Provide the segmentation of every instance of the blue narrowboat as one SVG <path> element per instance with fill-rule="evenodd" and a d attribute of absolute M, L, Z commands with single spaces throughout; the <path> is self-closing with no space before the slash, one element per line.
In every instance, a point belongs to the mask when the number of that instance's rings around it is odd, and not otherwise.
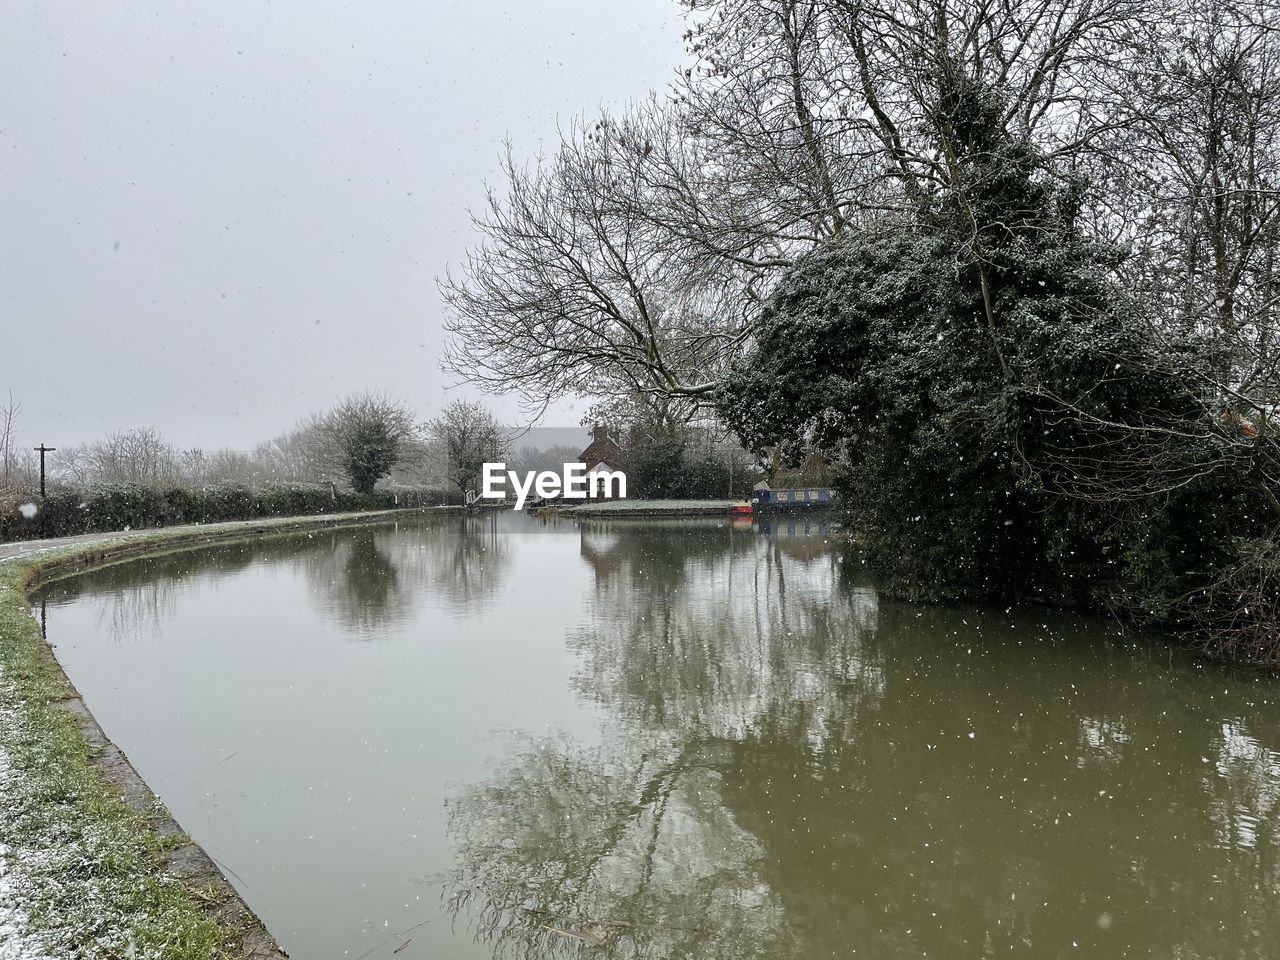
<path fill-rule="evenodd" d="M 835 497 L 834 490 L 825 487 L 773 489 L 765 482 L 757 485 L 753 492 L 753 503 L 757 511 L 782 510 L 803 510 L 827 507 L 832 505 Z"/>

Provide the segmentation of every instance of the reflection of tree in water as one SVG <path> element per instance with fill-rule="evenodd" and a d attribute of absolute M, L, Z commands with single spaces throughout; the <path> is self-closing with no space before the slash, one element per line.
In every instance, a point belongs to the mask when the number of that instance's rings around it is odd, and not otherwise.
<path fill-rule="evenodd" d="M 677 588 L 689 578 L 703 576 L 723 566 L 726 552 L 732 554 L 750 550 L 753 538 L 750 530 L 736 531 L 727 520 L 686 518 L 682 521 L 621 519 L 605 521 L 584 520 L 579 523 L 580 555 L 592 571 L 598 588 L 610 586 L 650 591 Z M 614 583 L 617 576 L 624 580 L 622 584 Z"/>
<path fill-rule="evenodd" d="M 812 588 L 831 579 L 830 560 L 812 571 L 788 557 L 771 541 L 719 526 L 673 537 L 669 531 L 613 525 L 584 531 L 583 554 L 598 572 L 591 625 L 569 638 L 584 664 L 575 682 L 582 694 L 613 708 L 620 718 L 601 748 L 589 749 L 564 739 L 523 741 L 495 778 L 464 791 L 451 803 L 450 821 L 458 846 L 458 871 L 451 882 L 454 908 L 468 908 L 479 935 L 498 951 L 520 956 L 589 952 L 624 957 L 762 957 L 778 955 L 782 907 L 766 878 L 765 849 L 758 838 L 742 829 L 724 797 L 734 742 L 777 701 L 825 700 L 840 681 L 860 684 L 875 697 L 877 669 L 862 660 L 857 637 L 875 622 L 874 595 L 854 588 L 820 601 Z M 813 708 L 813 736 L 821 738 L 827 704 Z"/>
<path fill-rule="evenodd" d="M 55 606 L 83 599 L 93 599 L 99 629 L 116 644 L 130 643 L 148 635 L 156 636 L 163 624 L 174 617 L 179 590 L 216 589 L 219 582 L 242 571 L 255 561 L 277 562 L 296 553 L 297 544 L 291 539 L 242 542 L 167 553 L 104 566 L 47 585 L 39 593 Z"/>
<path fill-rule="evenodd" d="M 483 601 L 497 593 L 509 561 L 508 542 L 496 532 L 493 516 L 466 516 L 439 520 L 429 524 L 337 531 L 328 536 L 330 548 L 305 555 L 307 574 L 316 586 L 315 594 L 338 620 L 353 633 L 366 637 L 407 616 L 413 604 L 427 597 L 461 616 L 477 615 L 483 610 Z"/>
<path fill-rule="evenodd" d="M 724 543 L 717 563 L 698 542 L 689 555 L 674 538 L 613 551 L 592 601 L 590 624 L 569 638 L 580 659 L 579 691 L 611 713 L 598 748 L 563 739 L 520 741 L 489 779 L 460 790 L 449 806 L 459 859 L 449 884 L 454 904 L 498 955 L 647 957 L 995 956 L 1107 955 L 1265 958 L 1280 939 L 1280 825 L 1280 721 L 1271 719 L 1252 684 L 1098 641 L 1107 626 L 1060 615 L 881 605 L 833 560 L 814 562 L 761 538 L 748 550 Z M 597 560 L 605 531 L 592 531 Z"/>
<path fill-rule="evenodd" d="M 220 583 L 253 565 L 290 567 L 301 571 L 311 588 L 310 597 L 350 635 L 365 640 L 408 616 L 414 604 L 426 594 L 461 614 L 477 614 L 481 602 L 496 593 L 509 560 L 507 545 L 488 517 L 459 517 L 424 523 L 373 525 L 318 531 L 182 550 L 107 566 L 48 585 L 42 593 L 54 605 L 81 598 L 93 598 L 103 632 L 120 644 L 157 631 L 174 615 L 179 591 L 218 590 Z"/>
<path fill-rule="evenodd" d="M 645 530 L 632 541 L 622 533 L 617 564 L 607 579 L 597 581 L 589 624 L 568 637 L 582 664 L 574 683 L 583 695 L 646 723 L 667 729 L 677 726 L 703 732 L 742 731 L 769 703 L 828 696 L 838 688 L 831 680 L 872 674 L 867 689 L 874 690 L 877 666 L 863 657 L 858 638 L 875 627 L 877 609 L 874 591 L 852 585 L 832 596 L 831 584 L 838 567 L 830 554 L 820 563 L 795 562 L 779 541 L 721 527 L 717 537 L 675 538 Z"/>
<path fill-rule="evenodd" d="M 619 739 L 593 751 L 562 739 L 518 741 L 500 776 L 461 794 L 450 810 L 459 856 L 451 906 L 457 911 L 470 909 L 479 934 L 499 954 L 533 957 L 575 952 L 624 957 L 761 957 L 776 925 L 779 910 L 760 873 L 763 851 L 755 838 L 738 828 L 719 796 L 722 781 L 710 744 L 678 744 L 660 736 L 649 739 Z"/>
<path fill-rule="evenodd" d="M 427 597 L 461 615 L 478 615 L 483 601 L 497 592 L 510 557 L 505 539 L 497 534 L 490 517 L 467 516 L 440 520 L 427 524 L 336 531 L 324 537 L 329 547 L 307 553 L 302 558 L 308 576 L 316 588 L 313 592 L 336 619 L 355 635 L 368 636 L 407 616 L 413 605 Z"/>
<path fill-rule="evenodd" d="M 298 555 L 313 589 L 312 594 L 323 607 L 348 633 L 362 638 L 367 637 L 406 615 L 413 601 L 412 591 L 403 589 L 399 567 L 400 539 L 393 530 L 370 528 L 355 528 L 319 536 L 317 548 Z"/>
<path fill-rule="evenodd" d="M 104 567 L 50 586 L 46 596 L 58 602 L 83 596 L 96 598 L 100 605 L 100 621 L 117 641 L 139 636 L 145 631 L 157 632 L 174 612 L 179 591 L 216 591 L 223 581 L 253 566 L 299 568 L 312 587 L 311 596 L 347 631 L 363 636 L 405 613 L 413 599 L 412 592 L 402 588 L 403 538 L 391 527 L 363 526 L 210 546 L 170 553 Z"/>
<path fill-rule="evenodd" d="M 483 609 L 483 602 L 492 598 L 498 591 L 510 562 L 509 544 L 505 536 L 498 532 L 496 514 L 492 510 L 486 514 L 463 516 L 433 526 L 419 539 L 418 546 L 420 567 L 434 597 L 443 601 L 456 614 L 462 616 L 477 616 Z"/>
<path fill-rule="evenodd" d="M 1280 751 L 1268 748 L 1239 720 L 1233 719 L 1222 722 L 1220 739 L 1212 745 L 1213 768 L 1204 772 L 1206 787 L 1211 796 L 1211 816 L 1216 830 L 1218 844 L 1224 848 L 1261 849 L 1273 864 L 1280 853 L 1280 839 Z M 1265 870 L 1260 870 L 1255 881 L 1264 886 L 1269 882 Z"/>

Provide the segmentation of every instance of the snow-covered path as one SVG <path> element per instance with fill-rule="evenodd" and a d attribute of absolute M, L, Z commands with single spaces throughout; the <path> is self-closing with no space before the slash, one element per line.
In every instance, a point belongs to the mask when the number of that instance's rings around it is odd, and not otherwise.
<path fill-rule="evenodd" d="M 259 521 L 235 521 L 217 524 L 177 526 L 113 532 L 99 532 L 65 537 L 0 543 L 0 563 L 70 546 L 99 543 L 114 544 L 147 537 L 158 533 L 173 534 L 200 532 L 216 533 L 222 530 L 238 527 L 269 524 L 277 521 L 263 520 Z M 349 516 L 341 514 L 321 515 L 329 518 Z"/>

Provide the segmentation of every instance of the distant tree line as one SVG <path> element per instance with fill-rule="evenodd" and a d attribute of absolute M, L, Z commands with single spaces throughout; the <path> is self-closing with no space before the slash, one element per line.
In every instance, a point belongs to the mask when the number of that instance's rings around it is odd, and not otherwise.
<path fill-rule="evenodd" d="M 445 367 L 492 390 L 516 390 L 535 406 L 569 393 L 642 404 L 657 422 L 687 422 L 714 414 L 757 453 L 776 448 L 792 462 L 818 452 L 841 474 L 852 523 L 889 592 L 920 598 L 1030 599 L 1111 607 L 1134 619 L 1180 626 L 1214 655 L 1280 666 L 1280 454 L 1275 441 L 1280 375 L 1280 7 L 1256 0 L 1010 0 L 688 0 L 687 66 L 673 88 L 642 103 L 571 126 L 549 159 L 528 165 L 508 155 L 504 180 L 475 221 L 483 240 L 441 284 L 454 341 Z"/>
<path fill-rule="evenodd" d="M 314 486 L 286 486 L 251 489 L 232 485 L 200 488 L 118 485 L 81 490 L 57 488 L 43 498 L 6 498 L 0 505 L 0 542 L 58 537 L 105 531 L 134 530 L 186 524 L 197 524 L 435 505 L 437 498 L 428 491 L 356 493 L 350 490 L 332 490 Z"/>
<path fill-rule="evenodd" d="M 114 431 L 101 440 L 60 446 L 47 463 L 52 484 L 81 489 L 122 485 L 148 488 L 232 485 L 250 488 L 291 484 L 315 484 L 346 487 L 357 493 L 372 493 L 375 488 L 432 487 L 461 491 L 476 484 L 484 458 L 503 454 L 509 433 L 483 404 L 460 400 L 447 404 L 435 418 L 419 422 L 406 404 L 379 392 L 364 392 L 344 398 L 328 410 L 305 418 L 294 428 L 247 451 L 209 450 L 176 446 L 150 427 Z M 25 444 L 18 446 L 17 433 L 21 404 L 11 399 L 0 407 L 0 492 L 20 493 L 36 489 L 39 465 Z"/>
<path fill-rule="evenodd" d="M 466 490 L 478 487 L 483 461 L 503 458 L 508 433 L 484 405 L 459 399 L 445 406 L 435 418 L 420 422 L 406 404 L 376 391 L 347 396 L 328 410 L 305 418 L 295 428 L 248 451 L 213 451 L 175 446 L 150 427 L 117 431 L 96 442 L 62 445 L 48 458 L 49 497 L 40 499 L 38 463 L 28 445 L 17 442 L 21 405 L 11 397 L 0 408 L 0 540 L 114 529 L 360 509 L 461 503 Z"/>

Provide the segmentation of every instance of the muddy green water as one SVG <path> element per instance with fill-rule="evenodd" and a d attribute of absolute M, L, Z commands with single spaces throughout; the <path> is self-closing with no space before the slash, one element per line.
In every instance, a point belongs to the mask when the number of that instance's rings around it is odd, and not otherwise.
<path fill-rule="evenodd" d="M 294 958 L 643 957 L 647 958 L 1028 957 L 1274 958 L 1280 955 L 1280 682 L 1196 664 L 1099 621 L 1036 610 L 913 607 L 880 599 L 854 555 L 831 546 L 816 523 L 767 530 L 723 522 L 547 522 L 508 514 L 329 532 L 190 551 L 103 569 L 47 588 L 48 637 L 96 716 L 186 828 L 215 857 Z"/>

